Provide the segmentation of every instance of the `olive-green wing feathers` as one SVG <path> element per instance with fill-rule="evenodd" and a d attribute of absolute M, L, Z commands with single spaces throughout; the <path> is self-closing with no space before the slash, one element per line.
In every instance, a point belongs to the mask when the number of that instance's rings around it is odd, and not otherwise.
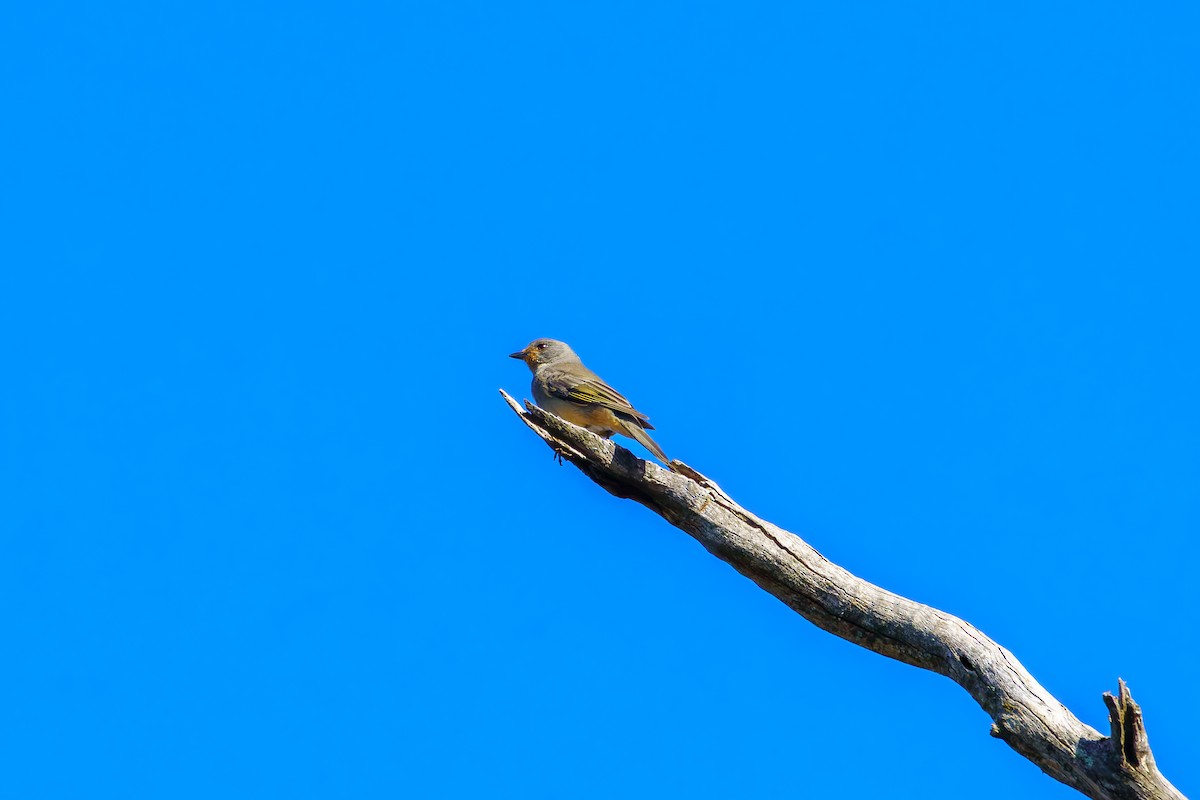
<path fill-rule="evenodd" d="M 572 375 L 556 374 L 548 377 L 546 388 L 550 394 L 565 400 L 581 405 L 601 405 L 647 429 L 654 429 L 646 415 L 634 409 L 627 399 L 598 377 L 580 377 Z"/>

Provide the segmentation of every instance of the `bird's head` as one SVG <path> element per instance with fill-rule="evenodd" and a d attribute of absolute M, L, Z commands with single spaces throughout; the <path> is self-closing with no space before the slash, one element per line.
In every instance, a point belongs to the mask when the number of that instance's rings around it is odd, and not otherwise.
<path fill-rule="evenodd" d="M 522 360 L 534 371 L 541 365 L 569 359 L 577 360 L 575 353 L 566 343 L 548 338 L 535 339 L 522 350 L 511 354 L 510 357 Z"/>

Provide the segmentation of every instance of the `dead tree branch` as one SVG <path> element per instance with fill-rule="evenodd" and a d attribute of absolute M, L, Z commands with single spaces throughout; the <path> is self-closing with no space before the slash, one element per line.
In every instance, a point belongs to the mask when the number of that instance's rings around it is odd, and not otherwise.
<path fill-rule="evenodd" d="M 738 505 L 713 482 L 681 462 L 673 461 L 672 472 L 637 458 L 627 450 L 527 403 L 523 409 L 510 395 L 500 392 L 511 407 L 553 450 L 610 493 L 639 502 L 699 541 L 705 548 L 817 626 L 851 642 L 891 658 L 944 675 L 963 687 L 994 720 L 990 731 L 1053 778 L 1097 800 L 1185 800 L 1157 769 L 1148 744 L 1142 712 L 1121 680 L 1118 695 L 1104 694 L 1111 724 L 1111 736 L 1105 736 L 1079 720 L 1035 681 L 1011 653 L 963 620 L 879 588 L 834 565 L 797 536 L 753 515 Z"/>

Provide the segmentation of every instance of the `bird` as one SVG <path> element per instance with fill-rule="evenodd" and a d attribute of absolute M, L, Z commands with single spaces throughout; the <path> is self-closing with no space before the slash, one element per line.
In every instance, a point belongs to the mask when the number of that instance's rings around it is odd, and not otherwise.
<path fill-rule="evenodd" d="M 654 429 L 646 415 L 635 409 L 629 401 L 584 365 L 569 345 L 555 339 L 541 338 L 533 341 L 520 351 L 510 354 L 511 358 L 522 360 L 533 371 L 532 392 L 536 403 L 543 409 L 605 438 L 620 434 L 638 441 L 665 464 L 670 465 L 668 457 L 645 431 Z"/>

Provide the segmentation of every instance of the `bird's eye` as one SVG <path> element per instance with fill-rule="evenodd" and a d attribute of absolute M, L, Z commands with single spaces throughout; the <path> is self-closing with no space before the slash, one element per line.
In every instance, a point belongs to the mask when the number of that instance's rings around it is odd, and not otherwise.
<path fill-rule="evenodd" d="M 545 343 L 539 343 L 537 346 L 538 349 L 541 350 L 545 349 L 546 345 Z"/>

